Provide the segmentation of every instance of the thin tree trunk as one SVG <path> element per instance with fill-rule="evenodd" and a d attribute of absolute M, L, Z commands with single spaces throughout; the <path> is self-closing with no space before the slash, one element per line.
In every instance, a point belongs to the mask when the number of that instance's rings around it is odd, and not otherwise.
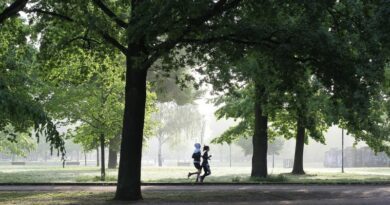
<path fill-rule="evenodd" d="M 87 155 L 84 149 L 84 156 L 85 166 L 87 166 Z"/>
<path fill-rule="evenodd" d="M 274 168 L 275 162 L 275 157 L 274 159 L 275 153 L 273 151 L 272 158 L 272 168 Z"/>
<path fill-rule="evenodd" d="M 101 156 L 101 181 L 105 181 L 105 138 L 104 134 L 101 134 L 100 136 Z"/>
<path fill-rule="evenodd" d="M 256 85 L 256 98 L 254 110 L 255 112 L 255 128 L 253 138 L 253 147 L 252 168 L 251 177 L 267 177 L 267 155 L 268 137 L 267 133 L 268 121 L 268 117 L 263 111 L 261 105 L 261 101 L 263 94 L 263 89 Z"/>
<path fill-rule="evenodd" d="M 115 199 L 120 200 L 138 200 L 142 199 L 141 188 L 141 170 L 142 148 L 143 134 L 145 113 L 146 91 L 146 70 L 137 69 L 130 67 L 136 63 L 132 62 L 130 54 L 127 58 L 126 86 L 125 91 L 125 107 L 123 123 L 122 138 L 121 146 L 117 188 L 116 192 Z M 133 49 L 137 48 L 130 48 Z"/>
<path fill-rule="evenodd" d="M 99 155 L 99 149 L 97 145 L 96 150 L 96 159 L 97 167 L 99 167 L 100 160 Z"/>
<path fill-rule="evenodd" d="M 162 167 L 162 144 L 163 146 L 162 140 L 160 135 L 158 138 L 158 166 L 161 167 Z"/>
<path fill-rule="evenodd" d="M 300 119 L 298 119 L 297 126 L 297 130 L 296 143 L 295 152 L 293 169 L 292 173 L 295 174 L 305 174 L 303 167 L 303 161 L 304 145 L 305 133 L 305 129 Z"/>

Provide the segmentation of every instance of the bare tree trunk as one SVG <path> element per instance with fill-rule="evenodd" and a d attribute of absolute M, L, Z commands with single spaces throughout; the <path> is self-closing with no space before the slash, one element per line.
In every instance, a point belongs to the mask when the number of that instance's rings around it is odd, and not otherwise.
<path fill-rule="evenodd" d="M 262 109 L 261 103 L 262 97 L 264 94 L 264 89 L 256 85 L 256 98 L 254 110 L 255 114 L 255 128 L 253 138 L 253 147 L 252 168 L 251 177 L 267 177 L 268 173 L 267 172 L 267 159 L 268 137 L 267 133 L 268 123 L 268 117 Z"/>
<path fill-rule="evenodd" d="M 303 167 L 303 161 L 304 145 L 305 133 L 305 129 L 302 124 L 301 119 L 298 119 L 297 126 L 296 146 L 295 151 L 294 162 L 292 174 L 305 174 Z"/>
<path fill-rule="evenodd" d="M 100 136 L 101 156 L 101 181 L 105 181 L 105 138 L 104 134 L 101 134 Z"/>
<path fill-rule="evenodd" d="M 158 166 L 161 167 L 162 167 L 162 145 L 163 145 L 162 141 L 161 137 L 162 139 L 161 134 L 158 138 Z"/>
<path fill-rule="evenodd" d="M 84 149 L 84 156 L 85 166 L 87 166 L 87 155 Z"/>
<path fill-rule="evenodd" d="M 275 153 L 273 151 L 272 158 L 272 168 L 274 168 L 275 162 L 275 157 L 274 159 Z"/>
<path fill-rule="evenodd" d="M 96 153 L 97 161 L 96 159 L 97 167 L 101 166 L 98 164 L 100 163 L 99 152 L 99 148 L 97 145 L 96 149 Z"/>
<path fill-rule="evenodd" d="M 122 137 L 120 153 L 120 159 L 119 166 L 117 187 L 115 199 L 120 200 L 138 200 L 142 199 L 141 188 L 141 170 L 142 148 L 143 134 L 145 114 L 146 98 L 146 79 L 147 71 L 137 67 L 131 67 L 136 63 L 131 61 L 132 56 L 128 54 L 127 59 L 125 98 L 125 109 L 124 113 Z M 136 50 L 133 45 L 129 45 L 132 49 Z"/>

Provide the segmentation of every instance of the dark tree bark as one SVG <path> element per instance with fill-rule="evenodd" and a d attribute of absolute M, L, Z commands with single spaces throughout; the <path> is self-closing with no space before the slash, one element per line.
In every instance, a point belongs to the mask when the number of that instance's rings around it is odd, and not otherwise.
<path fill-rule="evenodd" d="M 110 169 L 115 169 L 117 166 L 117 151 L 109 146 L 109 152 L 108 167 Z"/>
<path fill-rule="evenodd" d="M 13 3 L 3 11 L 1 11 L 0 16 L 0 24 L 1 24 L 7 19 L 15 15 L 25 7 L 28 1 L 29 0 L 17 0 Z"/>
<path fill-rule="evenodd" d="M 255 113 L 255 128 L 253 138 L 253 147 L 252 168 L 251 177 L 267 177 L 267 159 L 268 137 L 267 133 L 268 121 L 268 116 L 263 112 L 261 104 L 261 100 L 264 100 L 264 89 L 256 85 L 256 100 L 254 109 Z"/>
<path fill-rule="evenodd" d="M 147 69 L 133 68 L 132 66 L 137 64 L 131 60 L 132 56 L 128 55 L 126 65 L 127 65 L 125 95 L 125 106 L 120 154 L 120 161 L 119 165 L 117 189 L 116 192 L 115 199 L 120 200 L 138 200 L 142 199 L 141 190 L 141 169 L 142 147 L 145 112 L 146 92 L 146 81 Z M 134 46 L 128 46 L 135 50 Z"/>
<path fill-rule="evenodd" d="M 100 144 L 101 148 L 100 146 L 101 152 L 101 181 L 105 181 L 105 138 L 104 134 L 101 134 L 100 137 Z"/>
<path fill-rule="evenodd" d="M 305 131 L 305 127 L 304 127 L 302 122 L 301 119 L 298 119 L 297 126 L 296 144 L 295 151 L 294 162 L 293 169 L 292 173 L 300 175 L 301 174 L 305 174 L 303 167 L 303 157 L 304 149 Z"/>

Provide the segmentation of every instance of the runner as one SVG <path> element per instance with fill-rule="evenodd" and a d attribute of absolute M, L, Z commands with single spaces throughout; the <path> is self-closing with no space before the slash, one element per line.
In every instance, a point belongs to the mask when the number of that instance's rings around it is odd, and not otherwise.
<path fill-rule="evenodd" d="M 195 149 L 192 155 L 192 158 L 195 160 L 193 161 L 194 167 L 198 170 L 195 172 L 189 172 L 188 174 L 188 178 L 195 174 L 197 175 L 196 178 L 196 182 L 200 181 L 199 180 L 199 176 L 201 172 L 202 167 L 201 167 L 200 163 L 201 153 L 201 147 L 200 143 L 195 143 L 194 145 Z"/>
<path fill-rule="evenodd" d="M 205 177 L 211 174 L 210 166 L 209 165 L 208 161 L 212 156 L 211 154 L 209 157 L 208 152 L 210 150 L 209 146 L 206 146 L 206 144 L 203 148 L 204 153 L 202 157 L 203 161 L 202 159 L 202 166 L 204 173 L 204 175 L 200 177 L 200 182 L 203 182 Z"/>

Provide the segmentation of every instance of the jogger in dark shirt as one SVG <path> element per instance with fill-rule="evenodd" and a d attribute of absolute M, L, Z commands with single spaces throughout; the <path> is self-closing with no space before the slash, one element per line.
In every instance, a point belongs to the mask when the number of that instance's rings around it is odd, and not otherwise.
<path fill-rule="evenodd" d="M 200 178 L 200 182 L 203 182 L 205 177 L 211 174 L 210 166 L 209 165 L 208 161 L 212 156 L 211 154 L 209 157 L 208 152 L 210 150 L 209 146 L 204 146 L 203 148 L 204 154 L 202 156 L 203 161 L 202 162 L 202 166 L 204 173 Z"/>
<path fill-rule="evenodd" d="M 196 174 L 196 182 L 200 181 L 199 180 L 199 176 L 201 172 L 202 167 L 201 166 L 200 162 L 201 154 L 201 145 L 199 143 L 195 143 L 195 149 L 192 155 L 192 157 L 194 160 L 194 167 L 198 170 L 195 172 L 189 172 L 188 174 L 188 178 L 193 175 Z"/>

